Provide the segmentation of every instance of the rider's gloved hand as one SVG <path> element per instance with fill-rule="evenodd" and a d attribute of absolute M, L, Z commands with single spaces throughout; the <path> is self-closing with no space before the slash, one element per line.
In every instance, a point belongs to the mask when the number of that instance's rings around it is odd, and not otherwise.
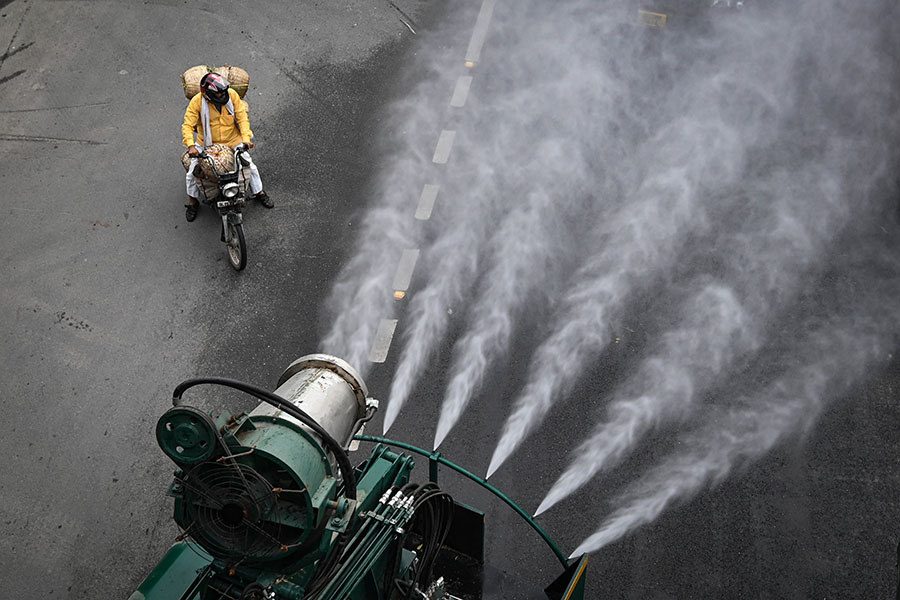
<path fill-rule="evenodd" d="M 248 141 L 250 142 L 246 142 L 246 146 L 248 150 L 251 149 L 253 149 L 255 145 L 252 141 Z"/>
<path fill-rule="evenodd" d="M 190 146 L 188 149 L 188 155 L 191 157 L 196 157 L 200 155 L 199 149 L 195 146 Z"/>

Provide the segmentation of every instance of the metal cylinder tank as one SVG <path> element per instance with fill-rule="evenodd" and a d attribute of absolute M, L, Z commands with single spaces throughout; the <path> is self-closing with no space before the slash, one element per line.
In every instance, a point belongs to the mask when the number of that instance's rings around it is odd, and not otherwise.
<path fill-rule="evenodd" d="M 327 431 L 339 443 L 346 445 L 352 437 L 354 424 L 365 415 L 367 389 L 359 374 L 348 363 L 337 357 L 325 354 L 311 354 L 297 359 L 287 368 L 279 379 L 278 386 L 274 393 L 287 400 L 305 412 Z M 316 434 L 284 412 L 267 404 L 261 404 L 251 413 L 251 417 L 261 415 L 272 416 L 291 421 L 301 426 L 314 438 L 319 439 Z"/>

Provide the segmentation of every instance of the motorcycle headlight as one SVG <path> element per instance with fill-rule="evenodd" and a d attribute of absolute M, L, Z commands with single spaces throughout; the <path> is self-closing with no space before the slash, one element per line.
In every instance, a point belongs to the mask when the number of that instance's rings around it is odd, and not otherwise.
<path fill-rule="evenodd" d="M 223 189 L 223 193 L 226 198 L 231 199 L 237 196 L 239 190 L 237 183 L 228 183 Z"/>

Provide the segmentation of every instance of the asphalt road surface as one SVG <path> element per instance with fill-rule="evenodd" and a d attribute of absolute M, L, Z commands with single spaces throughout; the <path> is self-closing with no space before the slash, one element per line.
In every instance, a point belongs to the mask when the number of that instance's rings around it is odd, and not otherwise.
<path fill-rule="evenodd" d="M 0 234 L 4 283 L 0 297 L 0 405 L 5 416 L 0 445 L 0 598 L 128 598 L 178 534 L 165 494 L 173 468 L 155 444 L 153 429 L 177 382 L 198 375 L 223 375 L 273 388 L 281 371 L 297 357 L 317 351 L 330 326 L 332 285 L 365 229 L 368 208 L 378 203 L 376 177 L 394 149 L 385 145 L 399 107 L 421 81 L 438 80 L 437 90 L 448 98 L 478 29 L 477 17 L 487 2 L 443 3 L 416 0 L 258 3 L 159 0 L 146 2 L 13 0 L 0 6 L 0 139 L 4 160 L 0 181 L 4 198 Z M 898 448 L 900 366 L 892 359 L 883 363 L 844 401 L 831 404 L 812 429 L 707 492 L 590 557 L 588 598 L 886 598 L 895 594 L 900 523 Z M 248 102 L 257 148 L 253 153 L 276 209 L 248 206 L 244 218 L 249 254 L 247 270 L 237 274 L 227 264 L 216 218 L 208 209 L 186 224 L 179 124 L 186 104 L 178 76 L 191 65 L 240 65 L 252 74 Z M 552 415 L 491 481 L 529 511 L 537 506 L 591 426 L 594 396 L 634 363 L 626 356 L 582 375 L 569 402 Z M 484 598 L 538 598 L 561 567 L 531 529 L 507 508 L 468 482 L 447 476 L 444 485 L 456 497 L 488 514 Z M 518 335 L 506 363 L 442 448 L 446 457 L 483 474 L 540 331 Z M 430 449 L 456 329 L 442 341 L 390 437 Z M 608 510 L 599 484 L 539 521 L 567 554 L 593 532 Z M 497 86 L 516 85 L 515 74 L 490 71 L 491 60 L 501 63 L 511 3 L 499 3 L 484 33 L 483 64 L 474 65 Z M 365 366 L 370 394 L 386 400 L 399 353 L 407 306 L 400 303 L 395 343 L 384 362 Z M 899 252 L 900 227 L 886 219 L 882 243 Z M 636 469 L 666 451 L 660 445 L 626 464 Z M 444 74 L 418 59 L 426 53 L 451 66 Z M 253 407 L 236 399 L 227 400 L 233 410 Z M 408 293 L 427 282 L 418 272 Z M 369 433 L 380 434 L 381 415 Z M 200 398 L 212 408 L 222 399 Z M 442 123 L 431 123 L 434 141 Z"/>

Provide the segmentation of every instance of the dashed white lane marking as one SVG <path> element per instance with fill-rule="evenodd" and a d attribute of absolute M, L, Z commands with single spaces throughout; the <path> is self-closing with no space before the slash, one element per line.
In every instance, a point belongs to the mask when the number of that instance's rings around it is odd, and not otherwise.
<path fill-rule="evenodd" d="M 374 363 L 382 363 L 386 360 L 397 323 L 397 319 L 382 319 L 379 324 L 369 354 L 369 360 Z"/>
<path fill-rule="evenodd" d="M 419 220 L 428 220 L 430 217 L 435 203 L 440 186 L 435 184 L 425 184 L 423 188 L 415 214 L 415 218 Z"/>
<path fill-rule="evenodd" d="M 404 292 L 408 290 L 412 276 L 419 254 L 419 249 L 405 249 L 402 255 L 395 274 L 392 287 L 396 291 Z"/>
<path fill-rule="evenodd" d="M 457 81 L 450 104 L 454 107 L 463 107 L 465 104 L 473 78 L 472 76 L 460 76 Z"/>
<path fill-rule="evenodd" d="M 481 7 L 465 57 L 465 65 L 473 68 L 479 60 L 482 47 L 484 43 L 496 0 L 484 0 Z M 369 361 L 376 363 L 383 363 L 388 355 L 398 321 L 394 319 L 382 319 L 377 328 L 369 354 Z M 403 298 L 408 288 L 420 251 L 416 249 L 406 249 L 403 253 L 394 278 L 393 285 L 395 298 Z M 419 220 L 428 220 L 431 215 L 439 189 L 439 185 L 425 183 L 416 209 L 415 218 Z M 433 157 L 434 164 L 447 164 L 455 137 L 455 131 L 442 130 Z M 465 105 L 473 78 L 469 76 L 459 76 L 450 102 L 453 107 L 461 107 Z"/>
<path fill-rule="evenodd" d="M 480 53 L 486 37 L 493 10 L 496 0 L 484 0 L 477 18 L 473 33 L 469 43 L 465 58 L 466 66 L 472 67 L 477 63 L 480 58 Z"/>
<path fill-rule="evenodd" d="M 446 164 L 449 158 L 450 153 L 454 140 L 456 132 L 451 130 L 443 130 L 440 135 L 439 139 L 437 143 L 433 157 L 433 162 L 436 164 Z"/>

